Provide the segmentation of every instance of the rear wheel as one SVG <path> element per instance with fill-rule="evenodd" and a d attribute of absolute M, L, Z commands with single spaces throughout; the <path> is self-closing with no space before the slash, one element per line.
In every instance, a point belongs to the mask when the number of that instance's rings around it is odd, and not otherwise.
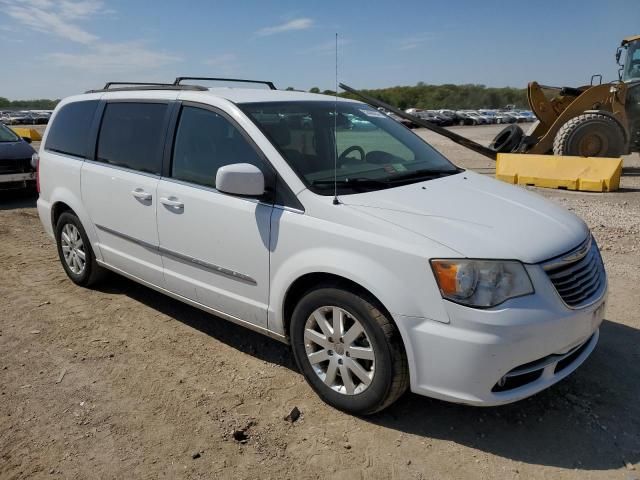
<path fill-rule="evenodd" d="M 62 214 L 56 223 L 55 234 L 59 256 L 61 262 L 66 273 L 73 282 L 81 286 L 87 287 L 93 284 L 101 278 L 105 271 L 97 263 L 87 235 L 80 221 L 76 215 L 68 211 Z"/>
<path fill-rule="evenodd" d="M 606 115 L 594 113 L 585 113 L 569 120 L 559 130 L 554 140 L 553 151 L 554 155 L 562 155 L 592 157 L 619 157 L 624 153 L 625 141 L 623 130 L 615 120 Z"/>
<path fill-rule="evenodd" d="M 334 407 L 347 412 L 360 415 L 372 414 L 385 408 L 399 398 L 408 388 L 409 380 L 407 359 L 399 333 L 392 321 L 366 297 L 344 290 L 333 288 L 320 288 L 305 295 L 295 308 L 292 316 L 291 331 L 292 348 L 298 366 L 309 384 L 324 401 Z"/>

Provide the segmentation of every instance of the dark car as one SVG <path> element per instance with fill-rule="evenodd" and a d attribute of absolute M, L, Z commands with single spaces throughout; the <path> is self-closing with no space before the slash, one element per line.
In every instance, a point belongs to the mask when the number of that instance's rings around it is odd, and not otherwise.
<path fill-rule="evenodd" d="M 0 122 L 0 190 L 21 189 L 34 187 L 36 178 L 35 169 L 35 151 L 30 144 L 31 140 L 27 138 L 22 138 Z"/>
<path fill-rule="evenodd" d="M 438 126 L 449 126 L 453 124 L 453 123 L 449 118 L 431 111 L 422 111 L 415 114 L 420 118 L 430 123 L 434 124 Z"/>

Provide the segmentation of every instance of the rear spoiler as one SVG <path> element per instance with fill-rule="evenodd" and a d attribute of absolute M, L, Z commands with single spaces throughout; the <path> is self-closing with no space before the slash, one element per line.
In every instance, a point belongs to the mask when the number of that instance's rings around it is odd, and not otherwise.
<path fill-rule="evenodd" d="M 407 113 L 350 87 L 340 82 L 340 88 L 361 98 L 366 103 L 375 107 L 381 107 L 397 115 L 418 125 L 441 135 L 449 139 L 458 144 L 487 157 L 495 161 L 498 153 L 491 149 L 442 127 L 434 125 L 416 116 Z"/>

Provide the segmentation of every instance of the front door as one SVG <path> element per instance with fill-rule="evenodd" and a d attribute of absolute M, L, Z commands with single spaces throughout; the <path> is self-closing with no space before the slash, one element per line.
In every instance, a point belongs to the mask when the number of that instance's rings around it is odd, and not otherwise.
<path fill-rule="evenodd" d="M 177 123 L 169 177 L 160 179 L 157 190 L 158 202 L 157 217 L 160 246 L 167 288 L 173 292 L 216 310 L 262 327 L 266 327 L 269 287 L 269 240 L 272 205 L 258 199 L 242 198 L 218 192 L 215 188 L 215 179 L 218 168 L 233 163 L 249 163 L 258 166 L 270 179 L 269 168 L 256 149 L 229 118 L 214 109 L 183 104 Z"/>

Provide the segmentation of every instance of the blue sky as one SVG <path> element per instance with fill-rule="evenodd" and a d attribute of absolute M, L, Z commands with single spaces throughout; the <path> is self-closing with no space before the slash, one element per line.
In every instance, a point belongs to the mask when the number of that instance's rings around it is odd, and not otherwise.
<path fill-rule="evenodd" d="M 593 73 L 603 73 L 605 80 L 615 79 L 617 70 L 613 56 L 622 37 L 640 33 L 640 0 L 535 1 L 485 0 L 373 2 L 345 1 L 243 1 L 55 0 L 0 0 L 0 95 L 12 99 L 62 97 L 100 86 L 107 80 L 169 81 L 179 75 L 228 76 L 273 80 L 279 88 L 334 87 L 334 36 L 337 31 L 340 37 L 339 53 L 340 81 L 360 88 L 427 83 L 476 83 L 488 85 L 524 87 L 530 79 L 553 85 L 578 85 L 587 83 Z"/>

